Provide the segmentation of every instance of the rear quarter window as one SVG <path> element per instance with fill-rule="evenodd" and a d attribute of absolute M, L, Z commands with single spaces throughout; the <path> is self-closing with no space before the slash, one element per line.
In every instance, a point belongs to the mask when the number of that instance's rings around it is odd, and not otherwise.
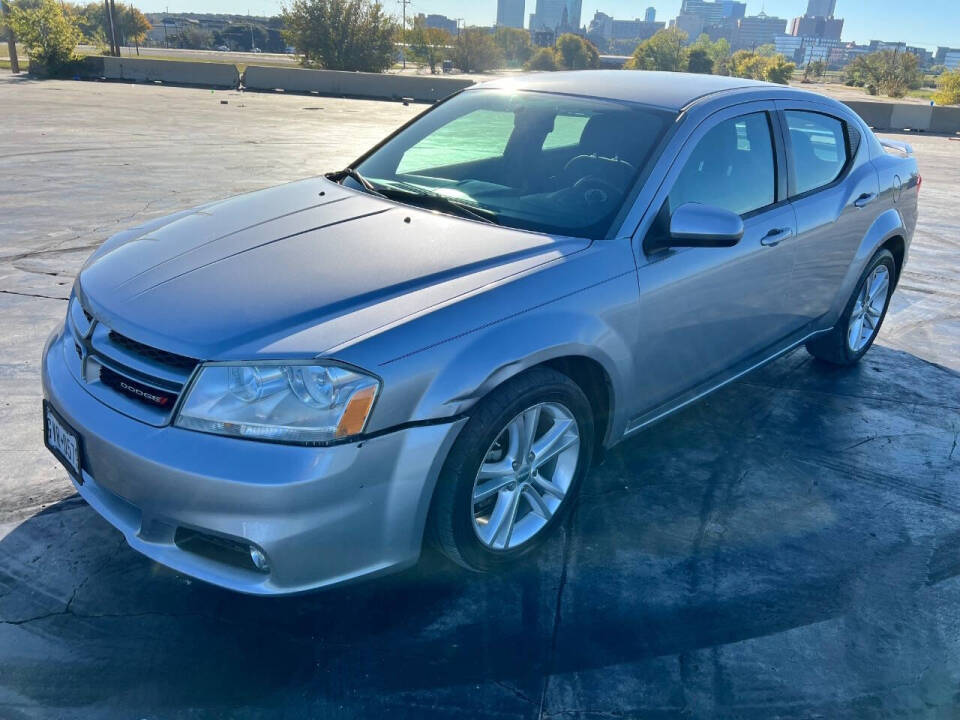
<path fill-rule="evenodd" d="M 836 118 L 819 113 L 799 111 L 786 111 L 785 115 L 790 136 L 790 158 L 795 180 L 794 195 L 800 195 L 830 184 L 840 176 L 846 167 L 849 155 L 844 122 Z"/>

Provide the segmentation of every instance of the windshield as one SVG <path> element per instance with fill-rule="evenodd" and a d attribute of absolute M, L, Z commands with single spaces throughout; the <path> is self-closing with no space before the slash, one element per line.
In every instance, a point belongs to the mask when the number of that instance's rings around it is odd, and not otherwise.
<path fill-rule="evenodd" d="M 344 178 L 345 183 L 360 189 L 362 179 L 378 192 L 396 200 L 513 227 L 553 234 L 598 238 L 604 237 L 673 117 L 669 112 L 636 104 L 540 93 L 478 90 L 462 93 L 426 114 L 354 166 L 361 176 Z"/>

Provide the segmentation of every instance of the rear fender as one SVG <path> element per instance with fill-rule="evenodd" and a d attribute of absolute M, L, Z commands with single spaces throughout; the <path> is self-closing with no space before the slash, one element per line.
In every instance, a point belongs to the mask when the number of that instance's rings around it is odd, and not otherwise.
<path fill-rule="evenodd" d="M 831 325 L 836 323 L 855 289 L 856 284 L 868 264 L 880 247 L 893 237 L 899 236 L 907 238 L 908 234 L 903 218 L 896 208 L 890 208 L 879 215 L 869 229 L 860 244 L 853 259 L 829 314 Z"/>

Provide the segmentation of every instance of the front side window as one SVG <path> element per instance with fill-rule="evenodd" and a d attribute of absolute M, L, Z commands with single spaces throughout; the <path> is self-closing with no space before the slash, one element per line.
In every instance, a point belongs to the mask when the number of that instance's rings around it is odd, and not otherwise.
<path fill-rule="evenodd" d="M 802 194 L 829 184 L 838 178 L 846 166 L 848 157 L 843 125 L 842 121 L 824 114 L 800 111 L 786 111 L 785 115 L 790 136 L 790 159 L 794 172 L 796 184 L 794 194 Z"/>
<path fill-rule="evenodd" d="M 742 215 L 775 203 L 776 175 L 772 135 L 767 113 L 759 112 L 723 121 L 714 127 L 699 141 L 672 188 L 668 201 L 670 214 L 685 203 L 699 203 L 723 208 Z"/>
<path fill-rule="evenodd" d="M 488 219 L 502 225 L 554 234 L 596 238 L 604 237 L 641 174 L 648 168 L 655 150 L 676 114 L 640 104 L 533 92 L 475 90 L 462 93 L 422 116 L 355 166 L 372 188 L 392 199 L 442 211 L 457 209 L 474 218 Z M 357 179 L 346 179 L 344 183 L 359 188 Z"/>

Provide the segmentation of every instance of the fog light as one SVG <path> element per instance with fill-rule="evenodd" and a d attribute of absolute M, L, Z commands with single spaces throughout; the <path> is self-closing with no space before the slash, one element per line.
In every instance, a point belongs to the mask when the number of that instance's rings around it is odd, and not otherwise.
<path fill-rule="evenodd" d="M 255 547 L 251 546 L 250 549 L 250 557 L 252 562 L 257 569 L 261 571 L 267 571 L 269 567 L 266 557 L 262 551 Z"/>

